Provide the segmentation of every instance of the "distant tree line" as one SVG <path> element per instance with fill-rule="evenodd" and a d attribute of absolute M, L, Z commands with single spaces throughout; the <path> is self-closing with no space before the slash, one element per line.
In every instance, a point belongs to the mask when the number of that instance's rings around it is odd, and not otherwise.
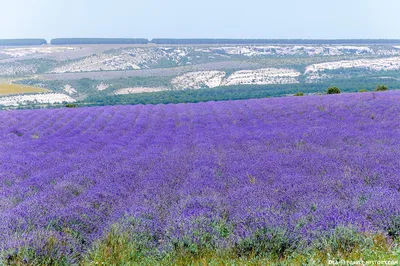
<path fill-rule="evenodd" d="M 287 96 L 324 95 L 329 94 L 326 89 L 329 86 L 330 93 L 352 92 L 363 92 L 384 91 L 388 90 L 388 85 L 395 90 L 400 90 L 400 82 L 395 80 L 391 81 L 386 81 L 390 84 L 373 86 L 374 81 L 362 78 L 357 81 L 350 81 L 337 80 L 335 83 L 340 87 L 332 87 L 332 84 L 326 83 L 300 84 L 243 85 L 229 86 L 191 90 L 177 90 L 121 95 L 110 95 L 106 92 L 93 94 L 82 100 L 71 104 L 65 103 L 59 104 L 47 105 L 46 108 L 57 107 L 64 107 L 71 108 L 87 106 L 122 105 L 151 104 L 189 103 L 212 101 L 241 100 L 262 98 Z M 76 81 L 82 88 L 86 86 L 92 86 L 92 80 L 88 79 L 84 79 Z M 30 105 L 19 106 L 18 109 L 32 109 L 41 107 L 41 105 L 30 104 Z M 0 111 L 6 107 L 0 105 Z M 54 86 L 59 86 L 55 84 L 60 81 L 55 81 Z"/>
<path fill-rule="evenodd" d="M 80 106 L 92 106 L 130 104 L 157 104 L 180 103 L 193 103 L 211 101 L 240 100 L 273 97 L 278 97 L 291 95 L 298 96 L 317 94 L 317 95 L 336 94 L 343 92 L 357 92 L 360 88 L 364 88 L 368 91 L 379 91 L 386 90 L 388 87 L 380 85 L 375 88 L 372 82 L 361 78 L 359 81 L 351 81 L 353 82 L 339 80 L 335 82 L 341 89 L 328 83 L 316 83 L 304 85 L 305 84 L 282 84 L 260 85 L 246 85 L 226 86 L 215 88 L 206 88 L 194 90 L 175 90 L 147 93 L 120 95 L 97 94 L 88 96 L 85 100 L 75 103 Z M 395 89 L 400 89 L 400 82 L 391 80 L 390 85 Z M 328 91 L 325 89 L 329 87 Z"/>
<path fill-rule="evenodd" d="M 392 39 L 328 39 L 180 39 L 160 38 L 156 38 L 152 40 L 151 39 L 151 43 L 158 44 L 393 44 L 400 43 L 400 40 Z"/>
<path fill-rule="evenodd" d="M 0 39 L 0 46 L 27 46 L 42 45 L 47 44 L 47 41 L 44 39 Z"/>
<path fill-rule="evenodd" d="M 341 92 L 341 91 L 338 87 L 334 86 L 333 87 L 329 87 L 327 91 L 327 94 L 340 94 Z M 374 91 L 376 92 L 383 91 L 387 91 L 389 90 L 387 86 L 383 85 L 378 85 L 375 89 Z M 304 93 L 302 92 L 297 92 L 297 93 L 292 96 L 304 96 Z M 368 92 L 368 90 L 366 89 L 361 89 L 357 92 Z"/>
<path fill-rule="evenodd" d="M 141 38 L 132 39 L 134 38 L 59 38 L 57 39 L 52 39 L 50 43 L 53 45 L 62 45 L 83 44 L 148 44 L 149 42 L 147 39 Z"/>
<path fill-rule="evenodd" d="M 57 38 L 50 41 L 50 45 L 97 44 L 147 44 L 151 43 L 156 44 L 180 44 L 184 45 L 207 44 L 241 44 L 245 45 L 260 44 L 307 44 L 311 45 L 326 44 L 400 44 L 400 40 L 392 39 L 312 39 L 216 39 L 202 38 L 184 39 L 162 38 L 155 38 L 150 41 L 144 38 Z M 43 45 L 48 43 L 45 39 L 0 39 L 0 46 L 24 46 Z"/>

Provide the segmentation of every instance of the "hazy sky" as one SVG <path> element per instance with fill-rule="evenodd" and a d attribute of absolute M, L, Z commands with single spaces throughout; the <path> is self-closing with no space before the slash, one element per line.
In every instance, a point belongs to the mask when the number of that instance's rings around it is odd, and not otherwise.
<path fill-rule="evenodd" d="M 200 1 L 194 0 L 89 0 L 0 0 L 0 38 L 27 38 L 33 37 L 49 39 L 59 37 L 135 37 L 152 38 L 161 37 L 184 38 L 349 38 L 400 38 L 400 0 L 300 0 L 204 0 Z"/>

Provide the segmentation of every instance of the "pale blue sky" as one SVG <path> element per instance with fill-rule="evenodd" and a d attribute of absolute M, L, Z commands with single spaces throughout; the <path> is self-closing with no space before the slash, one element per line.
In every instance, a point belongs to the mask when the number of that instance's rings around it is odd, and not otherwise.
<path fill-rule="evenodd" d="M 397 13 L 400 9 L 400 0 L 334 0 L 330 1 L 322 0 L 247 0 L 243 1 L 231 0 L 204 0 L 200 1 L 182 0 L 111 0 L 0 0 L 0 38 L 22 38 L 35 37 L 49 39 L 59 37 L 134 37 L 155 38 L 160 37 L 183 38 L 329 38 L 400 38 L 400 18 Z"/>

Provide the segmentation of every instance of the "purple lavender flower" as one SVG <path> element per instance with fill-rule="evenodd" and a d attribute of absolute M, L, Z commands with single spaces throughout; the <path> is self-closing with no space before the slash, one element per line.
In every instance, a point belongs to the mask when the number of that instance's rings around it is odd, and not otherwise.
<path fill-rule="evenodd" d="M 310 240 L 341 225 L 350 225 L 360 230 L 376 231 L 383 230 L 394 235 L 399 233 L 394 226 L 400 211 L 400 129 L 400 92 L 377 93 L 375 99 L 370 93 L 307 97 L 296 97 L 194 104 L 121 106 L 48 110 L 0 111 L 0 250 L 7 251 L 28 247 L 43 253 L 49 240 L 54 239 L 59 251 L 73 258 L 88 249 L 93 241 L 102 237 L 112 224 L 135 220 L 135 226 L 121 227 L 152 235 L 153 245 L 168 249 L 171 243 L 190 243 L 220 247 L 229 247 L 263 230 L 274 236 L 275 229 L 282 228 L 284 233 Z"/>

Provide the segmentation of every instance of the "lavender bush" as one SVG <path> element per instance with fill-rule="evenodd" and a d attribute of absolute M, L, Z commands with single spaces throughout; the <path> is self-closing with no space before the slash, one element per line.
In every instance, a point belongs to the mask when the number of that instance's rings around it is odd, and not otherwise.
<path fill-rule="evenodd" d="M 205 249 L 236 248 L 239 255 L 257 252 L 268 252 L 279 255 L 303 245 L 308 245 L 344 227 L 360 232 L 384 232 L 393 238 L 400 237 L 400 215 L 400 93 L 395 91 L 373 95 L 371 93 L 251 100 L 227 102 L 168 105 L 124 106 L 44 110 L 0 111 L 0 247 L 3 263 L 17 259 L 33 263 L 51 263 L 52 258 L 66 264 L 76 264 L 95 241 L 105 236 L 111 228 L 124 233 L 138 243 L 138 252 L 153 252 L 157 257 L 171 250 L 182 250 L 196 254 Z"/>

